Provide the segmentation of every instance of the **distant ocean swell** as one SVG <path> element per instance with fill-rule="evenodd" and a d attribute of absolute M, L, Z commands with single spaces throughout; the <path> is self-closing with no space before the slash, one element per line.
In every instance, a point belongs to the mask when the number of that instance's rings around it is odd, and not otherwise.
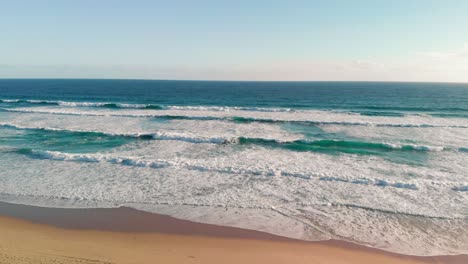
<path fill-rule="evenodd" d="M 269 119 L 252 117 L 232 116 L 214 116 L 208 115 L 204 116 L 190 115 L 173 115 L 149 113 L 124 113 L 114 112 L 110 113 L 90 112 L 77 112 L 49 109 L 20 109 L 0 108 L 0 111 L 23 113 L 53 114 L 58 115 L 85 116 L 113 116 L 120 117 L 143 118 L 158 118 L 172 120 L 214 120 L 229 121 L 239 123 L 298 123 L 316 125 L 334 125 L 357 126 L 393 127 L 414 127 L 425 128 L 438 127 L 461 128 L 468 128 L 468 124 L 453 124 L 453 122 L 449 124 L 425 123 L 409 123 L 397 122 L 393 123 L 375 122 L 351 121 L 344 121 L 349 114 L 343 114 L 343 121 L 308 120 L 298 119 L 294 120 L 294 116 L 288 117 L 293 119 Z M 321 111 L 325 113 L 327 111 Z"/>
<path fill-rule="evenodd" d="M 96 102 L 78 102 L 60 101 L 38 100 L 10 99 L 0 99 L 0 103 L 16 103 L 25 105 L 29 104 L 34 105 L 50 105 L 70 107 L 86 107 L 111 108 L 117 109 L 121 108 L 142 109 L 163 110 L 164 109 L 181 110 L 204 111 L 222 111 L 239 110 L 254 111 L 277 112 L 288 112 L 294 110 L 287 108 L 272 108 L 250 107 L 235 107 L 213 106 L 168 106 L 152 104 L 140 104 L 118 103 Z"/>
<path fill-rule="evenodd" d="M 0 99 L 0 103 L 19 104 L 24 105 L 46 105 L 70 107 L 92 107 L 118 109 L 122 108 L 137 109 L 168 110 L 180 110 L 203 111 L 225 111 L 240 110 L 249 111 L 272 112 L 291 112 L 299 110 L 294 108 L 294 106 L 284 108 L 266 107 L 247 107 L 225 106 L 192 106 L 145 104 L 117 103 L 113 102 L 88 102 L 82 101 L 78 102 L 68 101 L 40 100 L 16 99 Z M 404 112 L 429 112 L 427 113 L 435 112 L 436 115 L 441 113 L 436 112 L 444 112 L 447 115 L 454 114 L 462 117 L 461 113 L 468 115 L 468 108 L 456 107 L 436 107 L 432 108 L 420 107 L 397 107 L 375 106 L 360 106 L 356 109 L 360 109 L 358 113 L 362 112 L 365 115 L 402 116 Z"/>
<path fill-rule="evenodd" d="M 116 103 L 94 102 L 74 102 L 58 101 L 36 100 L 12 99 L 0 99 L 0 103 L 15 103 L 23 105 L 28 105 L 26 104 L 35 105 L 53 105 L 57 106 L 78 107 L 90 107 L 115 108 L 115 109 L 122 108 L 148 109 L 163 109 L 163 106 L 148 104 L 149 105 L 139 104 L 126 104 Z"/>

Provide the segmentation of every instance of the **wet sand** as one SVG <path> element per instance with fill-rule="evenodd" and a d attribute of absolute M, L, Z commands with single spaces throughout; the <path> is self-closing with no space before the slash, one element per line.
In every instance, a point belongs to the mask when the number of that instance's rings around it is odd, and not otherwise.
<path fill-rule="evenodd" d="M 198 223 L 177 219 L 167 216 L 148 213 L 128 208 L 100 209 L 61 209 L 9 204 L 0 202 L 0 263 L 156 263 L 328 263 L 468 263 L 468 255 L 424 257 L 405 256 L 341 241 L 308 242 L 291 239 L 257 231 Z"/>

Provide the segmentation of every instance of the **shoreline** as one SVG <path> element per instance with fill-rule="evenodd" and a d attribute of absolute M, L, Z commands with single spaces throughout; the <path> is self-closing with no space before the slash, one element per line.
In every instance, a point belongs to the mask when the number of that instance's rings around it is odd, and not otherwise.
<path fill-rule="evenodd" d="M 438 256 L 413 256 L 397 254 L 344 241 L 334 240 L 312 242 L 283 237 L 259 231 L 200 223 L 178 219 L 169 216 L 150 213 L 125 207 L 104 209 L 68 209 L 40 207 L 0 202 L 0 233 L 10 232 L 11 237 L 5 240 L 4 235 L 0 236 L 0 264 L 3 258 L 32 258 L 30 262 L 17 262 L 21 263 L 34 263 L 42 259 L 50 261 L 49 257 L 66 256 L 68 260 L 77 258 L 110 263 L 151 263 L 158 259 L 168 263 L 191 263 L 199 261 L 203 263 L 214 263 L 222 259 L 236 263 L 247 261 L 251 263 L 292 263 L 294 259 L 301 262 L 314 263 L 318 262 L 337 263 L 468 263 L 468 255 Z M 138 260 L 131 258 L 132 252 L 139 252 Z M 180 254 L 169 254 L 170 250 L 184 251 Z M 100 248 L 98 253 L 88 248 Z M 16 246 L 12 247 L 12 240 L 16 241 Z M 161 252 L 154 256 L 154 251 Z"/>

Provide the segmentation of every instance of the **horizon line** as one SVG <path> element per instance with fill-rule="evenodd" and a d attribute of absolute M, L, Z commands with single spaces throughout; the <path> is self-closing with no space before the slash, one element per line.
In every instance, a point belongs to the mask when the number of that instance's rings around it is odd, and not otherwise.
<path fill-rule="evenodd" d="M 353 80 L 236 80 L 228 79 L 224 80 L 206 79 L 161 79 L 139 78 L 68 78 L 66 77 L 62 78 L 44 77 L 8 78 L 0 77 L 0 80 L 99 80 L 132 81 L 162 81 L 195 82 L 254 82 L 285 83 L 327 83 L 412 83 L 431 84 L 429 83 L 438 84 L 468 84 L 468 82 L 444 81 L 389 81 Z"/>

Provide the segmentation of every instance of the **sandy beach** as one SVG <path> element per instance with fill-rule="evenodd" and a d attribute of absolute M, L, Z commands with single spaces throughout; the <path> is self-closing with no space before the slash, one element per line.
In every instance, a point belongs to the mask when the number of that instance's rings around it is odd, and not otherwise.
<path fill-rule="evenodd" d="M 0 263 L 213 263 L 424 263 L 466 263 L 468 256 L 413 257 L 400 255 L 339 241 L 306 242 L 289 239 L 255 231 L 197 223 L 149 213 L 142 212 L 127 208 L 107 209 L 55 209 L 0 203 Z"/>

